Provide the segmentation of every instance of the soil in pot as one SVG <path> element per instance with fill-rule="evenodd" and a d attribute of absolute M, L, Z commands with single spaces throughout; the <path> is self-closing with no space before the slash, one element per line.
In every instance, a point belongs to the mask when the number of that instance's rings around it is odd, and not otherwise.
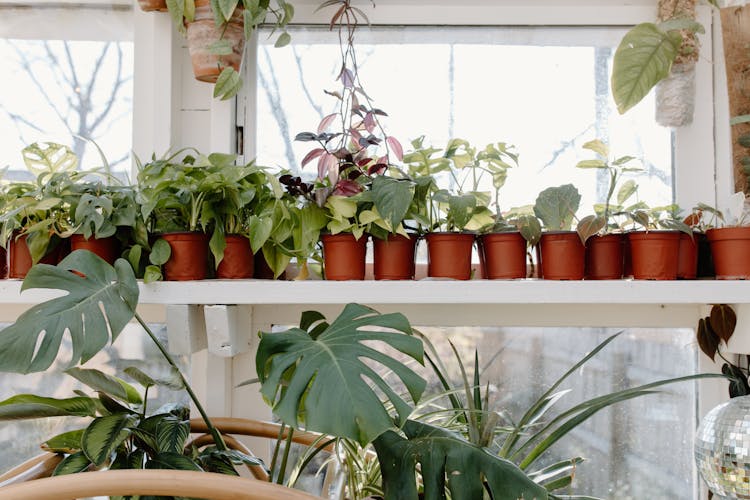
<path fill-rule="evenodd" d="M 8 268 L 7 272 L 8 278 L 15 279 L 24 279 L 26 275 L 33 264 L 31 255 L 26 242 L 27 235 L 18 236 L 17 234 L 13 234 L 8 244 L 7 253 L 8 251 Z M 54 265 L 58 263 L 63 252 L 62 243 L 58 245 L 48 251 L 48 252 L 40 261 L 40 263 Z"/>
<path fill-rule="evenodd" d="M 717 279 L 750 279 L 750 227 L 728 227 L 708 230 L 706 234 L 710 243 Z"/>
<path fill-rule="evenodd" d="M 141 10 L 146 12 L 157 11 L 168 11 L 166 0 L 138 0 L 138 3 Z"/>
<path fill-rule="evenodd" d="M 254 256 L 248 239 L 245 235 L 225 235 L 226 245 L 223 258 L 216 270 L 216 278 L 223 279 L 251 279 L 254 275 Z"/>
<path fill-rule="evenodd" d="M 680 238 L 680 231 L 671 231 L 653 230 L 651 231 L 637 231 L 628 233 L 628 238 L 632 262 L 633 275 L 634 279 L 659 280 L 675 280 L 677 276 Z"/>
<path fill-rule="evenodd" d="M 460 280 L 471 280 L 472 269 L 471 260 L 475 236 L 471 233 L 431 233 L 426 235 L 428 251 L 428 277 L 448 278 Z"/>
<path fill-rule="evenodd" d="M 226 27 L 216 27 L 213 14 L 211 10 L 209 0 L 195 0 L 195 21 L 187 24 L 187 34 L 188 46 L 195 78 L 201 81 L 215 83 L 223 68 L 230 66 L 239 71 L 243 55 L 245 41 L 244 36 L 243 9 L 236 9 Z M 221 39 L 229 41 L 232 51 L 229 55 L 218 56 L 210 51 L 209 47 Z"/>
<path fill-rule="evenodd" d="M 205 233 L 193 232 L 164 233 L 160 237 L 167 241 L 171 249 L 170 259 L 164 264 L 163 272 L 165 281 L 178 281 L 201 280 L 206 278 L 208 262 L 208 237 Z"/>
<path fill-rule="evenodd" d="M 505 233 L 495 233 L 483 235 L 479 237 L 480 256 L 484 257 L 484 277 L 488 279 L 514 279 L 525 278 L 527 274 L 526 257 L 527 242 L 519 232 L 509 232 Z"/>
<path fill-rule="evenodd" d="M 353 280 L 363 280 L 365 276 L 365 263 L 367 238 L 365 234 L 357 240 L 352 233 L 340 233 L 335 235 L 329 234 L 320 235 L 323 246 L 324 268 L 325 279 L 338 281 Z"/>
<path fill-rule="evenodd" d="M 87 241 L 84 236 L 80 234 L 73 234 L 70 238 L 71 251 L 80 250 L 87 250 L 97 255 L 112 266 L 120 253 L 118 241 L 114 236 L 100 239 L 91 238 Z"/>
<path fill-rule="evenodd" d="M 601 235 L 596 235 L 589 238 L 586 243 L 585 256 L 585 279 L 590 280 L 614 280 L 623 278 L 624 260 L 623 248 L 624 246 L 624 235 L 620 233 Z"/>
<path fill-rule="evenodd" d="M 697 278 L 715 278 L 716 276 L 710 242 L 709 241 L 707 235 L 704 233 L 693 233 L 697 241 L 698 255 Z"/>
<path fill-rule="evenodd" d="M 379 238 L 373 237 L 374 255 L 374 276 L 375 280 L 413 280 L 415 275 L 415 250 L 418 239 L 416 235 L 405 236 L 397 234 L 391 234 L 386 241 Z"/>
<path fill-rule="evenodd" d="M 678 260 L 677 279 L 696 279 L 697 275 L 698 257 L 697 232 L 692 237 L 682 232 L 680 236 L 678 256 Z"/>
<path fill-rule="evenodd" d="M 542 279 L 557 280 L 583 280 L 585 269 L 585 248 L 577 232 L 573 231 L 560 231 L 558 232 L 546 232 L 542 234 L 540 241 L 541 275 Z"/>

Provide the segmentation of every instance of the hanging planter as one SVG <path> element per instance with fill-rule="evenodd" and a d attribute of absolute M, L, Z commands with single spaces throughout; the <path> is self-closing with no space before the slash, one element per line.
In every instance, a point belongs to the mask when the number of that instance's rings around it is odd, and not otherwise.
<path fill-rule="evenodd" d="M 8 278 L 15 279 L 23 279 L 34 264 L 27 244 L 27 235 L 19 235 L 15 232 L 11 237 L 7 247 L 8 257 Z M 54 265 L 58 263 L 62 249 L 60 244 L 44 256 L 39 263 Z"/>
<path fill-rule="evenodd" d="M 249 240 L 246 236 L 240 235 L 225 235 L 226 244 L 223 257 L 216 270 L 216 278 L 221 279 L 251 279 L 254 275 L 254 257 Z"/>
<path fill-rule="evenodd" d="M 195 0 L 195 20 L 186 24 L 188 46 L 195 78 L 204 82 L 215 83 L 224 68 L 230 67 L 238 72 L 241 64 L 245 43 L 244 34 L 243 11 L 240 7 L 236 8 L 229 20 L 224 24 L 217 26 L 209 0 Z"/>
<path fill-rule="evenodd" d="M 479 252 L 484 261 L 484 267 L 483 277 L 490 279 L 514 279 L 525 278 L 527 274 L 526 261 L 526 253 L 527 243 L 520 232 L 508 232 L 504 233 L 493 233 L 479 236 Z"/>
<path fill-rule="evenodd" d="M 622 233 L 614 233 L 599 236 L 599 235 L 592 236 L 587 240 L 585 252 L 585 279 L 590 280 L 607 280 L 620 279 L 623 277 L 624 261 L 623 246 L 624 248 L 624 237 Z"/>
<path fill-rule="evenodd" d="M 696 232 L 692 237 L 681 232 L 679 241 L 678 262 L 677 279 L 696 279 L 697 275 L 698 261 L 698 253 L 697 238 L 698 234 Z"/>
<path fill-rule="evenodd" d="M 471 257 L 475 236 L 471 233 L 464 233 L 451 232 L 447 233 L 430 233 L 426 235 L 428 251 L 428 277 L 449 278 L 459 280 L 469 280 L 472 274 Z"/>
<path fill-rule="evenodd" d="M 389 234 L 387 241 L 373 236 L 374 254 L 374 276 L 375 280 L 413 280 L 415 275 L 415 255 L 416 245 L 418 240 L 416 235 L 411 235 L 408 237 L 398 234 Z"/>
<path fill-rule="evenodd" d="M 730 227 L 711 229 L 706 232 L 711 249 L 717 279 L 750 279 L 750 227 Z"/>
<path fill-rule="evenodd" d="M 580 280 L 584 278 L 585 262 L 585 248 L 578 233 L 574 231 L 554 231 L 543 233 L 540 241 L 541 275 L 542 279 L 557 280 Z"/>
<path fill-rule="evenodd" d="M 142 11 L 147 12 L 155 11 L 159 11 L 163 12 L 168 10 L 166 0 L 138 0 L 138 4 Z"/>
<path fill-rule="evenodd" d="M 363 280 L 365 275 L 365 264 L 367 236 L 363 236 L 357 239 L 350 233 L 340 233 L 335 235 L 329 234 L 320 235 L 323 245 L 324 271 L 326 280 L 342 281 L 347 280 Z"/>
<path fill-rule="evenodd" d="M 628 234 L 629 243 L 632 262 L 633 279 L 660 280 L 675 280 L 677 277 L 679 250 L 680 232 L 667 230 L 651 230 L 649 231 L 635 231 Z"/>
<path fill-rule="evenodd" d="M 161 238 L 169 244 L 171 251 L 170 257 L 164 265 L 164 280 L 169 281 L 177 281 L 200 280 L 205 279 L 207 274 L 208 254 L 208 237 L 205 233 L 193 232 L 162 233 Z"/>
<path fill-rule="evenodd" d="M 97 255 L 111 265 L 113 265 L 115 261 L 119 256 L 119 243 L 115 237 L 110 237 L 98 239 L 94 238 L 86 239 L 82 234 L 73 234 L 70 238 L 71 251 L 80 250 L 87 250 Z"/>

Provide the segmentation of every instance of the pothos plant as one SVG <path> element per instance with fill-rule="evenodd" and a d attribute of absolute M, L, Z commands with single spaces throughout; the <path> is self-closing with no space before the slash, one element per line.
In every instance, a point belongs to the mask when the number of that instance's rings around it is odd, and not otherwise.
<path fill-rule="evenodd" d="M 601 226 L 596 224 L 592 224 L 589 218 L 578 219 L 576 215 L 580 205 L 581 196 L 576 187 L 570 184 L 547 188 L 538 194 L 533 208 L 535 216 L 540 219 L 544 228 L 548 231 L 572 231 L 573 222 L 576 221 L 576 230 L 583 244 L 592 236 L 598 232 Z"/>

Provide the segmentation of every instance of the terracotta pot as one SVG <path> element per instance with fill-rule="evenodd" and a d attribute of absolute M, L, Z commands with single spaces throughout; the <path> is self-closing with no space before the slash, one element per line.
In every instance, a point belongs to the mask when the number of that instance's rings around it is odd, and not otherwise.
<path fill-rule="evenodd" d="M 373 237 L 374 253 L 374 276 L 375 280 L 413 280 L 415 275 L 415 251 L 418 238 L 415 234 L 408 237 L 401 235 L 396 235 L 390 234 L 387 240 Z"/>
<path fill-rule="evenodd" d="M 160 237 L 167 241 L 171 249 L 171 255 L 168 261 L 164 264 L 163 272 L 165 281 L 178 281 L 201 280 L 206 278 L 208 261 L 208 234 L 196 232 L 163 233 Z"/>
<path fill-rule="evenodd" d="M 614 233 L 601 236 L 596 235 L 589 238 L 586 243 L 585 258 L 585 279 L 590 280 L 614 280 L 623 278 L 624 260 L 623 248 L 624 246 L 624 235 L 620 233 Z"/>
<path fill-rule="evenodd" d="M 242 235 L 231 234 L 225 236 L 226 244 L 223 258 L 216 270 L 216 278 L 221 279 L 251 279 L 254 275 L 254 255 L 250 246 L 249 239 Z"/>
<path fill-rule="evenodd" d="M 750 227 L 729 227 L 708 230 L 706 234 L 710 243 L 717 279 L 750 279 Z"/>
<path fill-rule="evenodd" d="M 91 238 L 87 241 L 83 235 L 75 234 L 70 237 L 71 251 L 80 250 L 88 250 L 95 254 L 112 265 L 119 256 L 119 242 L 114 236 L 100 239 Z"/>
<path fill-rule="evenodd" d="M 580 280 L 584 278 L 585 264 L 585 248 L 577 232 L 573 231 L 558 231 L 553 232 L 544 232 L 541 237 L 540 244 L 541 268 L 541 275 L 542 279 L 559 280 Z"/>
<path fill-rule="evenodd" d="M 675 280 L 677 276 L 679 251 L 680 231 L 652 230 L 650 231 L 637 231 L 628 233 L 628 238 L 632 260 L 633 274 L 634 279 L 659 280 Z"/>
<path fill-rule="evenodd" d="M 155 11 L 160 11 L 164 12 L 169 10 L 168 9 L 166 4 L 166 0 L 138 0 L 138 4 L 142 11 L 148 12 Z"/>
<path fill-rule="evenodd" d="M 710 242 L 709 241 L 707 235 L 704 233 L 693 233 L 697 240 L 698 254 L 697 278 L 715 278 L 716 276 Z"/>
<path fill-rule="evenodd" d="M 8 244 L 8 268 L 7 270 L 8 278 L 15 279 L 24 279 L 33 264 L 31 256 L 26 242 L 27 236 L 25 235 L 20 236 L 13 234 Z M 56 247 L 50 250 L 39 262 L 45 264 L 55 265 L 59 262 L 62 251 L 61 245 L 57 245 Z"/>
<path fill-rule="evenodd" d="M 473 245 L 475 237 L 473 233 L 430 233 L 425 236 L 428 248 L 428 277 L 450 278 L 460 280 L 470 280 L 472 270 L 471 261 Z"/>
<path fill-rule="evenodd" d="M 506 232 L 504 233 L 495 233 L 483 235 L 479 237 L 480 256 L 484 258 L 485 275 L 487 279 L 514 279 L 525 278 L 527 273 L 526 260 L 526 254 L 527 242 L 519 232 Z"/>
<path fill-rule="evenodd" d="M 8 266 L 7 265 L 7 253 L 5 248 L 0 247 L 0 279 L 6 279 L 7 277 Z"/>
<path fill-rule="evenodd" d="M 324 268 L 325 279 L 338 281 L 347 280 L 363 280 L 365 275 L 365 263 L 367 238 L 365 234 L 357 240 L 352 233 L 340 233 L 335 235 L 329 234 L 320 235 L 323 246 Z"/>
<path fill-rule="evenodd" d="M 209 0 L 195 0 L 195 21 L 186 24 L 188 46 L 195 78 L 201 81 L 215 83 L 219 75 L 224 68 L 230 66 L 239 71 L 243 55 L 245 42 L 244 37 L 243 10 L 239 8 L 236 9 L 226 27 L 216 27 L 213 14 L 209 4 Z M 228 55 L 218 56 L 210 52 L 209 47 L 220 39 L 229 41 L 233 52 Z"/>
<path fill-rule="evenodd" d="M 697 275 L 698 257 L 697 234 L 692 238 L 685 233 L 681 233 L 679 242 L 678 259 L 677 279 L 696 279 Z"/>

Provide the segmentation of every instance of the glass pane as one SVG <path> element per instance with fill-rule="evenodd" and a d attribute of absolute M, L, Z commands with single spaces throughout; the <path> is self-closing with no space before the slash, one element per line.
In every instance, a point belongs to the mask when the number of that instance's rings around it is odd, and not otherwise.
<path fill-rule="evenodd" d="M 168 379 L 170 372 L 169 367 L 143 329 L 138 324 L 129 324 L 121 334 L 115 344 L 107 348 L 83 366 L 83 368 L 95 368 L 124 379 L 134 385 L 143 396 L 143 389 L 134 381 L 124 374 L 124 369 L 131 366 L 136 367 L 154 378 Z M 26 460 L 42 453 L 40 445 L 46 440 L 66 431 L 85 427 L 91 420 L 71 417 L 56 417 L 43 419 L 3 422 L 0 426 L 0 446 L 4 451 L 0 455 L 0 473 L 4 472 Z M 74 390 L 82 390 L 91 396 L 95 395 L 91 389 L 79 383 L 73 378 L 62 373 L 65 369 L 71 354 L 69 339 L 65 338 L 58 360 L 50 369 L 42 373 L 24 375 L 5 373 L 0 378 L 0 401 L 18 394 L 34 394 L 47 397 L 64 398 L 75 397 Z M 189 401 L 186 391 L 177 392 L 157 386 L 149 389 L 149 413 L 153 413 L 165 403 L 178 403 L 188 407 Z M 151 328 L 164 345 L 168 345 L 166 324 L 152 324 Z M 174 356 L 183 373 L 188 373 L 189 365 L 188 357 Z"/>
<path fill-rule="evenodd" d="M 586 209 L 603 197 L 607 180 L 593 171 L 574 168 L 577 161 L 594 156 L 580 149 L 585 142 L 598 137 L 610 143 L 615 155 L 632 155 L 643 159 L 646 172 L 638 177 L 641 198 L 653 206 L 672 202 L 672 140 L 670 130 L 656 126 L 653 117 L 653 99 L 648 99 L 624 116 L 618 116 L 609 91 L 611 59 L 622 32 L 616 29 L 580 28 L 451 28 L 381 27 L 358 31 L 356 44 L 362 82 L 375 105 L 390 115 L 383 121 L 388 132 L 407 146 L 410 140 L 425 134 L 428 144 L 443 148 L 450 137 L 460 137 L 479 147 L 501 140 L 518 146 L 521 167 L 510 172 L 499 203 L 502 209 L 533 203 L 537 193 L 545 187 L 573 182 L 583 194 L 582 207 Z M 260 34 L 258 89 L 258 162 L 298 170 L 310 143 L 294 143 L 293 138 L 298 132 L 314 130 L 323 116 L 336 111 L 337 101 L 323 92 L 337 90 L 340 58 L 336 34 L 321 28 L 296 28 L 291 49 L 273 49 L 272 39 Z M 307 176 L 314 176 L 314 166 L 308 166 Z"/>
<path fill-rule="evenodd" d="M 3 91 L 0 95 L 0 166 L 10 166 L 9 179 L 27 179 L 31 177 L 26 171 L 20 152 L 28 144 L 39 141 L 50 141 L 68 145 L 80 156 L 82 169 L 103 165 L 97 148 L 86 139 L 94 140 L 106 154 L 110 166 L 115 172 L 124 173 L 129 171 L 132 139 L 133 59 L 133 41 L 120 41 L 80 40 L 81 33 L 74 34 L 79 40 L 46 40 L 41 32 L 38 39 L 0 39 L 0 66 L 3 76 Z"/>

